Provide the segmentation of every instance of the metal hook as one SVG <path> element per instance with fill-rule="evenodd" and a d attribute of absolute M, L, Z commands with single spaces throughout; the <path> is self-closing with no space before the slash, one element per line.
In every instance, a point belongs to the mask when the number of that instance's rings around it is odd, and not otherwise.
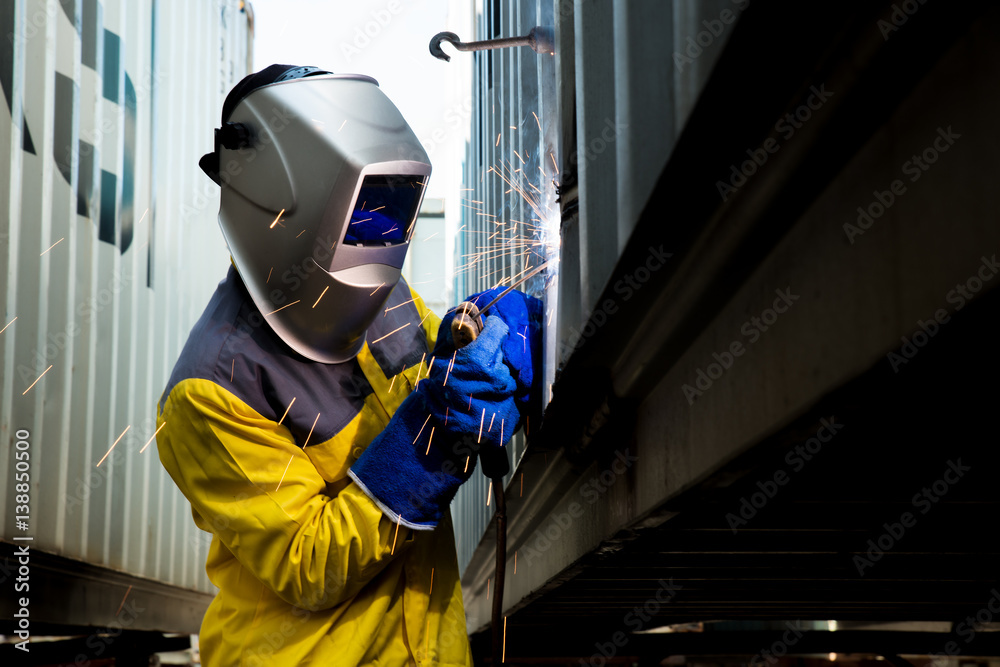
<path fill-rule="evenodd" d="M 553 55 L 555 49 L 553 28 L 546 26 L 535 26 L 526 36 L 471 42 L 462 42 L 456 34 L 451 32 L 441 32 L 434 36 L 430 42 L 429 47 L 431 55 L 446 62 L 450 61 L 450 56 L 445 53 L 441 47 L 441 42 L 450 42 L 458 51 L 465 52 L 523 46 L 527 46 L 537 53 Z"/>

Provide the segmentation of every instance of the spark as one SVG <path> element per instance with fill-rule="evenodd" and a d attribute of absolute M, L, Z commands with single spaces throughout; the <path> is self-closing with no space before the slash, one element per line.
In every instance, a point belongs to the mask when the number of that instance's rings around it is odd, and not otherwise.
<path fill-rule="evenodd" d="M 531 112 L 534 117 L 538 125 L 539 131 L 542 131 L 542 129 L 539 118 L 535 112 Z"/>
<path fill-rule="evenodd" d="M 324 288 L 324 289 L 312 307 L 314 309 L 319 302 L 325 294 L 329 288 L 329 285 Z"/>
<path fill-rule="evenodd" d="M 419 438 L 422 433 L 423 429 L 425 428 L 431 417 L 431 414 L 429 413 L 417 435 L 414 440 L 412 444 L 415 444 L 416 442 Z"/>
<path fill-rule="evenodd" d="M 483 410 L 481 418 L 481 423 L 479 432 L 479 436 L 477 440 L 477 443 L 482 441 L 481 440 L 482 430 L 483 429 L 485 414 L 485 408 L 483 408 Z M 470 401 L 470 407 L 471 405 L 471 400 Z M 471 399 L 471 395 L 470 398 Z"/>
<path fill-rule="evenodd" d="M 300 302 L 300 300 L 295 301 L 265 315 L 265 317 L 272 315 L 284 309 L 294 305 Z"/>
<path fill-rule="evenodd" d="M 385 208 L 385 205 L 372 209 L 371 212 L 376 212 Z"/>
<path fill-rule="evenodd" d="M 434 432 L 436 427 L 431 426 L 433 427 L 432 428 L 429 438 L 428 446 L 425 455 L 429 455 L 429 452 L 433 438 Z"/>
<path fill-rule="evenodd" d="M 369 219 L 360 220 L 350 223 L 353 224 L 358 224 L 363 222 L 367 222 L 372 220 L 372 218 L 367 218 Z"/>
<path fill-rule="evenodd" d="M 515 551 L 514 568 L 514 574 L 516 574 L 517 568 L 517 551 Z"/>
<path fill-rule="evenodd" d="M 374 296 L 375 293 L 385 285 L 385 282 L 382 282 L 370 295 L 370 296 Z"/>
<path fill-rule="evenodd" d="M 145 211 L 137 224 L 137 225 L 142 223 L 148 213 L 150 209 L 147 206 L 147 208 Z"/>
<path fill-rule="evenodd" d="M 147 447 L 152 443 L 156 436 L 159 432 L 165 426 L 166 422 L 165 420 L 156 430 L 152 436 L 139 451 L 140 454 L 144 452 Z"/>
<path fill-rule="evenodd" d="M 514 153 L 518 158 L 521 161 L 522 165 L 525 164 L 525 161 L 515 149 L 514 151 Z"/>
<path fill-rule="evenodd" d="M 491 418 L 491 422 L 487 430 L 488 433 L 491 432 L 492 426 L 494 422 L 496 413 L 494 412 Z"/>
<path fill-rule="evenodd" d="M 342 124 L 338 130 L 338 133 L 343 129 L 347 122 L 347 119 L 345 119 Z"/>
<path fill-rule="evenodd" d="M 488 491 L 487 506 L 490 506 L 491 499 L 492 493 L 492 483 L 488 483 Z"/>
<path fill-rule="evenodd" d="M 547 325 L 551 326 L 552 317 L 554 314 L 554 308 L 550 309 L 549 314 Z"/>
<path fill-rule="evenodd" d="M 490 590 L 490 578 L 488 578 L 487 593 L 487 601 L 489 600 Z"/>
<path fill-rule="evenodd" d="M 469 404 L 467 410 L 471 410 L 472 396 L 470 393 L 469 400 Z"/>
<path fill-rule="evenodd" d="M 517 131 L 517 127 L 512 125 L 511 124 L 510 129 Z"/>
<path fill-rule="evenodd" d="M 431 313 L 431 312 L 429 309 L 428 311 L 420 321 L 418 324 L 418 325 L 422 325 L 423 323 Z"/>
<path fill-rule="evenodd" d="M 22 394 L 22 396 L 27 394 L 26 393 L 33 387 L 53 366 L 51 364 L 26 390 Z"/>
<path fill-rule="evenodd" d="M 318 413 L 311 428 L 303 445 L 303 450 L 307 446 L 313 432 L 316 424 L 321 414 L 322 413 Z"/>
<path fill-rule="evenodd" d="M 467 458 L 466 463 L 464 468 L 463 473 L 467 472 L 469 463 L 471 458 L 471 456 L 467 456 Z"/>
<path fill-rule="evenodd" d="M 285 412 L 284 413 L 278 423 L 278 425 L 282 425 L 281 424 L 289 412 L 296 399 L 294 396 L 288 405 Z"/>
<path fill-rule="evenodd" d="M 452 360 L 451 360 L 447 369 L 443 384 L 443 386 L 446 386 L 449 375 L 453 367 L 457 353 L 457 349 L 453 354 Z"/>
<path fill-rule="evenodd" d="M 441 232 L 435 232 L 435 233 L 423 239 L 422 240 L 422 241 L 426 241 L 440 233 Z"/>
<path fill-rule="evenodd" d="M 505 663 L 505 654 L 506 632 L 507 618 L 505 615 L 504 620 L 503 634 L 502 649 L 502 653 L 501 664 Z"/>
<path fill-rule="evenodd" d="M 402 326 L 383 336 L 376 340 L 371 343 L 372 345 L 381 341 L 399 331 L 405 328 L 412 323 L 408 322 Z"/>
<path fill-rule="evenodd" d="M 397 377 L 407 370 L 404 364 L 403 370 L 398 374 L 393 376 L 388 392 L 390 394 L 391 394 L 393 389 L 394 383 Z"/>
<path fill-rule="evenodd" d="M 495 146 L 496 147 L 498 146 L 500 142 L 501 135 L 499 132 L 498 135 Z"/>
<path fill-rule="evenodd" d="M 445 424 L 446 425 L 447 425 L 449 416 L 450 407 L 446 407 Z"/>
<path fill-rule="evenodd" d="M 271 276 L 273 272 L 273 267 L 271 267 L 268 276 L 266 280 L 266 284 L 268 284 Z"/>
<path fill-rule="evenodd" d="M 500 440 L 501 446 L 503 446 L 505 441 L 503 437 L 504 433 L 504 421 L 505 421 L 502 417 L 501 428 L 501 433 Z"/>
<path fill-rule="evenodd" d="M 0 329 L 0 334 L 1 334 L 17 319 L 16 315 L 3 329 Z"/>
<path fill-rule="evenodd" d="M 275 219 L 271 224 L 269 228 L 273 229 L 276 224 L 279 224 L 279 221 L 285 210 L 283 207 Z"/>
<path fill-rule="evenodd" d="M 553 163 L 557 176 L 560 172 L 554 156 L 554 153 L 550 152 L 550 157 Z"/>
<path fill-rule="evenodd" d="M 295 237 L 296 239 L 298 238 L 303 234 L 304 234 L 306 230 L 304 229 Z"/>
<path fill-rule="evenodd" d="M 394 554 L 394 550 L 398 536 L 399 528 L 400 524 L 403 518 L 400 514 L 399 521 L 396 525 L 396 528 L 392 547 L 390 555 Z"/>
<path fill-rule="evenodd" d="M 431 575 L 430 584 L 428 595 L 429 596 L 430 596 L 433 589 L 434 569 L 436 569 L 432 567 Z"/>
<path fill-rule="evenodd" d="M 235 366 L 235 357 L 232 361 L 231 370 L 231 384 L 233 381 Z"/>
<path fill-rule="evenodd" d="M 127 590 L 123 598 L 117 611 L 116 612 L 115 616 L 118 616 L 121 612 L 124 606 L 126 600 L 129 594 L 132 589 L 132 585 L 129 585 Z"/>
<path fill-rule="evenodd" d="M 385 235 L 392 232 L 397 230 L 399 226 L 395 225 L 393 227 L 385 232 L 382 233 L 382 235 Z"/>
<path fill-rule="evenodd" d="M 286 467 L 283 472 L 276 488 L 275 491 L 279 490 L 283 480 L 283 479 L 294 457 L 294 453 L 290 458 L 288 464 L 287 462 Z"/>
<path fill-rule="evenodd" d="M 128 431 L 130 429 L 130 425 L 128 425 L 119 437 L 115 441 L 107 452 L 98 463 L 96 467 L 99 467 L 108 456 L 114 448 L 122 438 Z"/>
<path fill-rule="evenodd" d="M 58 241 L 40 254 L 40 256 L 42 256 L 48 252 L 65 239 L 65 236 Z"/>

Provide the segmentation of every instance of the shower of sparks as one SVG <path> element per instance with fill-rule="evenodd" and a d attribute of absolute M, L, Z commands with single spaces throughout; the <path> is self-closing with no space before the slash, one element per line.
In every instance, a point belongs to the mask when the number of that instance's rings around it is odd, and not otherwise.
<path fill-rule="evenodd" d="M 278 423 L 278 425 L 282 425 L 281 424 L 289 412 L 297 397 L 293 397 L 286 409 L 286 410 L 282 416 Z"/>
<path fill-rule="evenodd" d="M 338 130 L 338 133 L 343 129 L 347 122 L 347 120 L 346 118 Z"/>
<path fill-rule="evenodd" d="M 166 422 L 164 421 L 156 430 L 152 436 L 139 451 L 140 454 L 144 452 L 147 447 L 155 440 L 156 436 L 159 432 L 165 426 Z"/>
<path fill-rule="evenodd" d="M 414 440 L 412 444 L 415 444 L 419 438 L 430 419 L 432 414 L 428 414 L 427 418 L 426 419 Z"/>
<path fill-rule="evenodd" d="M 51 364 L 22 394 L 22 396 L 27 394 L 37 383 L 53 366 Z"/>
<path fill-rule="evenodd" d="M 122 433 L 114 442 L 111 447 L 106 454 L 102 458 L 95 467 L 99 467 L 110 454 L 111 452 L 122 438 L 127 433 L 130 428 L 129 424 Z"/>
<path fill-rule="evenodd" d="M 51 250 L 65 239 L 65 237 L 62 238 L 40 254 L 40 256 L 42 256 L 49 252 Z"/>
<path fill-rule="evenodd" d="M 425 453 L 425 455 L 429 455 L 429 451 L 431 447 L 431 444 L 433 440 L 434 432 L 436 427 L 432 427 L 429 438 L 427 449 Z"/>
<path fill-rule="evenodd" d="M 16 315 L 7 325 L 2 328 L 4 329 L 0 329 L 0 334 L 1 334 L 17 319 Z"/>
<path fill-rule="evenodd" d="M 484 424 L 485 413 L 485 409 L 484 407 L 481 417 L 481 423 L 479 431 L 479 436 L 477 440 L 477 443 L 481 442 L 482 431 Z M 471 400 L 470 401 L 470 407 L 471 405 Z M 471 395 L 470 398 L 471 399 Z"/>
<path fill-rule="evenodd" d="M 322 413 L 318 413 L 311 428 L 303 445 L 303 450 L 307 446 L 316 425 L 321 414 Z"/>
<path fill-rule="evenodd" d="M 285 211 L 284 207 L 276 217 L 269 227 L 269 229 L 273 229 L 275 225 L 280 224 L 279 222 L 281 217 Z"/>
<path fill-rule="evenodd" d="M 392 547 L 390 555 L 394 554 L 394 550 L 398 536 L 399 528 L 400 524 L 403 518 L 400 514 L 399 521 L 396 525 L 396 528 Z"/>
<path fill-rule="evenodd" d="M 129 594 L 132 589 L 132 585 L 129 585 L 117 611 L 115 615 L 117 617 L 121 612 L 124 606 L 126 600 Z"/>
<path fill-rule="evenodd" d="M 312 308 L 314 309 L 319 302 L 325 294 L 329 288 L 329 285 L 324 288 L 324 289 L 313 305 Z"/>
<path fill-rule="evenodd" d="M 284 309 L 292 306 L 300 302 L 302 300 L 297 300 L 273 311 L 265 315 L 265 317 L 272 315 Z"/>
<path fill-rule="evenodd" d="M 370 295 L 370 296 L 374 296 L 374 294 L 378 292 L 385 284 L 383 281 Z"/>
<path fill-rule="evenodd" d="M 294 453 L 290 458 L 288 464 L 287 462 L 286 467 L 283 472 L 276 488 L 275 491 L 279 490 L 282 483 L 285 475 L 294 457 Z"/>

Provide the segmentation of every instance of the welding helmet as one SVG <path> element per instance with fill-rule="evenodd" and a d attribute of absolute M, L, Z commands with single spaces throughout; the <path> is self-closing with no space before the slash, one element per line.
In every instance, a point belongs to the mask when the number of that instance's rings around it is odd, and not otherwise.
<path fill-rule="evenodd" d="M 215 151 L 201 158 L 200 166 L 221 188 L 220 225 L 234 264 L 253 301 L 277 335 L 298 354 L 320 363 L 339 363 L 353 358 L 364 346 L 366 331 L 399 279 L 431 167 L 425 151 L 398 110 L 370 76 L 332 73 L 317 68 L 273 65 L 244 79 L 230 93 L 223 106 L 222 127 L 216 130 Z"/>

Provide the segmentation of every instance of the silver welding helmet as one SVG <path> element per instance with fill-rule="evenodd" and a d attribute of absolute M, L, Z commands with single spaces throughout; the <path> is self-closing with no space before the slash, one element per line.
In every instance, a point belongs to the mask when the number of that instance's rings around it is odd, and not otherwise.
<path fill-rule="evenodd" d="M 329 73 L 317 68 L 275 65 L 247 77 L 231 92 L 224 107 L 222 128 L 216 131 L 216 151 L 202 158 L 201 166 L 221 187 L 220 225 L 234 263 L 255 304 L 277 335 L 293 350 L 314 361 L 336 364 L 353 358 L 365 344 L 365 333 L 398 281 L 431 168 L 426 152 L 396 107 L 369 76 Z"/>

